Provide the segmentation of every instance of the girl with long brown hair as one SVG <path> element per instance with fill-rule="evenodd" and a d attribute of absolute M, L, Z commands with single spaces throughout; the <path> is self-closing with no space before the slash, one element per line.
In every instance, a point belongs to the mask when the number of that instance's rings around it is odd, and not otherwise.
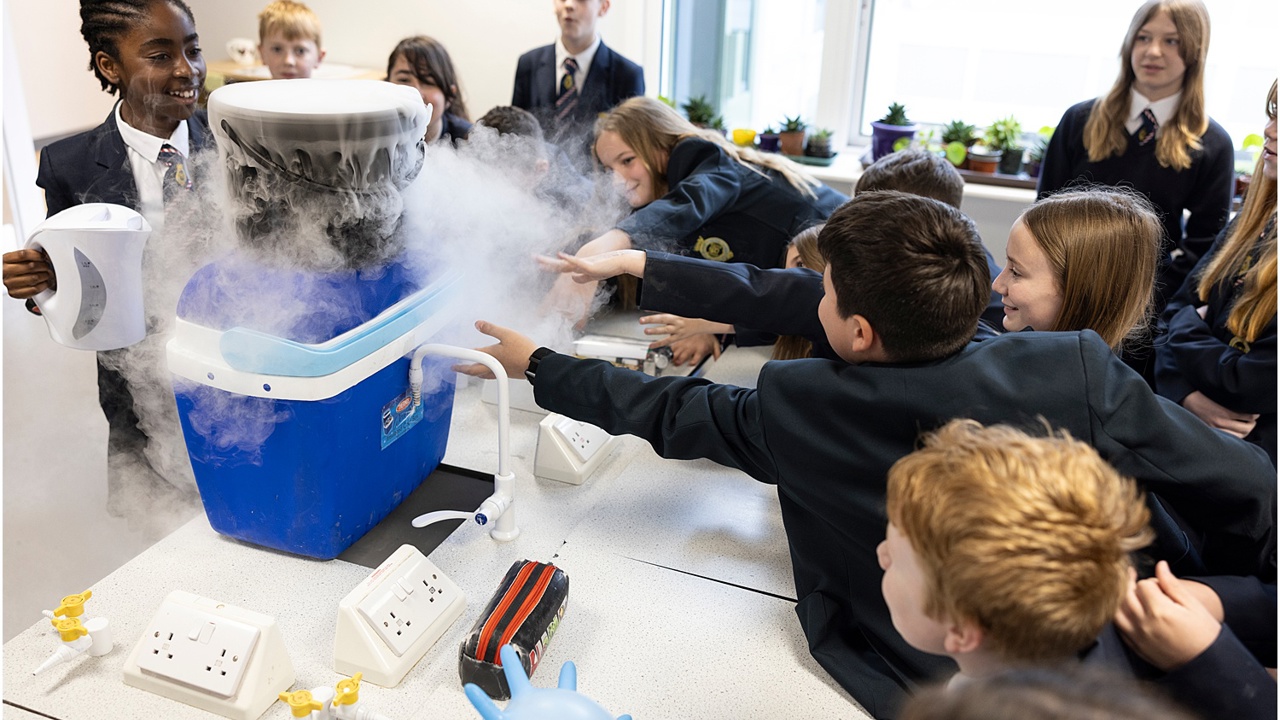
<path fill-rule="evenodd" d="M 1234 178 L 1234 153 L 1229 135 L 1205 113 L 1204 78 L 1210 31 L 1208 12 L 1199 0 L 1151 0 L 1137 9 L 1120 50 L 1121 72 L 1107 96 L 1080 103 L 1067 110 L 1054 133 L 1044 159 L 1038 186 L 1039 198 L 1079 182 L 1132 187 L 1147 196 L 1163 214 L 1165 237 L 1157 288 L 1157 310 L 1177 289 L 1227 221 Z"/>
<path fill-rule="evenodd" d="M 1277 362 L 1276 353 L 1277 281 L 1276 219 L 1277 201 L 1277 85 L 1273 81 L 1265 106 L 1269 120 L 1264 131 L 1264 148 L 1256 166 L 1241 212 L 1223 232 L 1169 305 L 1164 316 L 1168 325 L 1167 341 L 1157 346 L 1157 392 L 1179 402 L 1208 424 L 1262 446 L 1276 463 Z"/>
<path fill-rule="evenodd" d="M 749 263 L 764 268 L 781 267 L 790 238 L 807 227 L 821 222 L 848 198 L 818 182 L 786 158 L 732 145 L 716 131 L 699 129 L 662 102 L 645 96 L 625 100 L 597 123 L 594 151 L 599 160 L 612 174 L 634 212 L 608 231 L 585 244 L 576 253 L 580 257 L 629 248 L 667 251 L 714 260 Z M 580 319 L 585 314 L 596 285 L 577 285 L 566 275 L 554 287 L 548 303 Z M 546 258 L 544 264 L 559 271 L 565 269 L 563 261 Z"/>

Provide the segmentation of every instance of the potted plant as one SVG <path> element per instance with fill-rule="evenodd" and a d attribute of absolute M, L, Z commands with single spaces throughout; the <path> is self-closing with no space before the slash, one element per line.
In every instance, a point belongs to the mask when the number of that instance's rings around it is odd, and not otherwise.
<path fill-rule="evenodd" d="M 807 125 L 799 115 L 793 117 L 785 117 L 782 127 L 779 133 L 780 149 L 783 154 L 795 156 L 802 156 L 804 152 Z"/>
<path fill-rule="evenodd" d="M 900 138 L 913 138 L 916 131 L 916 125 L 909 120 L 904 105 L 894 103 L 889 106 L 887 114 L 879 120 L 872 122 L 872 156 L 874 161 L 893 152 L 894 144 Z"/>
<path fill-rule="evenodd" d="M 973 172 L 990 174 L 995 173 L 1002 158 L 1003 152 L 989 147 L 982 143 L 976 143 L 968 149 L 967 157 L 968 169 Z"/>
<path fill-rule="evenodd" d="M 947 149 L 946 156 L 957 168 L 968 169 L 968 149 L 977 142 L 976 127 L 961 120 L 952 120 L 943 127 L 940 140 Z M 960 145 L 958 150 L 952 147 L 952 142 Z"/>
<path fill-rule="evenodd" d="M 1025 168 L 1028 175 L 1033 178 L 1038 178 L 1045 153 L 1055 128 L 1047 126 L 1041 128 L 1034 142 L 1028 147 L 1027 160 Z"/>
<path fill-rule="evenodd" d="M 772 126 L 768 126 L 758 135 L 758 146 L 760 151 L 778 153 L 780 148 L 780 138 L 778 133 Z"/>
<path fill-rule="evenodd" d="M 832 158 L 835 154 L 831 149 L 831 139 L 832 131 L 828 129 L 819 129 L 809 136 L 804 153 L 806 156 L 818 158 Z"/>
<path fill-rule="evenodd" d="M 716 113 L 714 108 L 704 95 L 691 98 L 681 106 L 688 120 L 697 127 L 719 130 L 723 135 L 726 131 L 722 117 Z"/>
<path fill-rule="evenodd" d="M 984 136 L 984 142 L 990 149 L 1003 151 L 999 163 L 998 171 L 1003 174 L 1015 175 L 1020 172 L 1022 161 L 1022 149 L 1020 145 L 1021 125 L 1012 115 L 1006 118 L 996 120 L 988 127 Z"/>

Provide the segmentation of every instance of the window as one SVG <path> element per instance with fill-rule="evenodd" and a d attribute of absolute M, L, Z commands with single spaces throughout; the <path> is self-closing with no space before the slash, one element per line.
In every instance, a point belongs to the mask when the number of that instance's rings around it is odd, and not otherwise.
<path fill-rule="evenodd" d="M 823 48 L 825 0 L 668 0 L 665 7 L 663 69 L 659 93 L 681 105 L 690 98 L 702 96 L 708 99 L 724 119 L 726 128 L 744 127 L 760 130 L 769 125 L 777 127 L 785 116 L 800 115 L 813 125 L 818 104 Z"/>
<path fill-rule="evenodd" d="M 727 128 L 776 126 L 784 116 L 800 114 L 813 126 L 835 128 L 837 141 L 866 144 L 872 120 L 880 119 L 891 102 L 902 102 L 915 122 L 940 125 L 956 118 L 980 127 L 1013 114 L 1028 133 L 1056 123 L 1069 105 L 1106 93 L 1119 70 L 1117 51 L 1139 2 L 1105 0 L 667 0 L 663 26 L 663 70 L 659 93 L 680 102 L 704 94 L 723 115 Z M 1265 93 L 1276 74 L 1268 31 L 1277 26 L 1280 10 L 1274 0 L 1204 0 L 1212 19 L 1212 36 L 1206 71 L 1206 100 L 1210 115 L 1226 128 L 1238 147 L 1245 135 L 1262 131 Z"/>
<path fill-rule="evenodd" d="M 942 124 L 956 118 L 981 127 L 1012 113 L 1028 132 L 1056 124 L 1067 106 L 1107 93 L 1120 70 L 1118 52 L 1129 24 L 1140 3 L 1109 0 L 1076 0 L 1072 2 L 1027 2 L 1023 0 L 876 0 L 871 13 L 865 91 L 855 102 L 852 133 L 870 135 L 870 121 L 879 119 L 891 101 L 905 104 L 916 123 Z M 1266 92 L 1275 76 L 1270 39 L 1261 28 L 1274 28 L 1278 11 L 1273 0 L 1204 0 L 1211 16 L 1212 32 L 1206 72 L 1206 103 L 1210 115 L 1227 129 L 1237 146 L 1247 133 L 1259 133 L 1265 122 L 1263 107 Z"/>

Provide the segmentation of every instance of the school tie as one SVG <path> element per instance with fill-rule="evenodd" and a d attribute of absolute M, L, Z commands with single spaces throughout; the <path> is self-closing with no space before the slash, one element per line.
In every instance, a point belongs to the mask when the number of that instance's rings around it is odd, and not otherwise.
<path fill-rule="evenodd" d="M 1155 138 L 1158 125 L 1153 111 L 1148 107 L 1142 111 L 1142 123 L 1135 133 L 1134 136 L 1140 146 L 1146 145 Z"/>
<path fill-rule="evenodd" d="M 556 117 L 558 121 L 564 120 L 576 106 L 579 98 L 579 93 L 575 80 L 575 76 L 578 69 L 578 62 L 572 57 L 567 57 L 563 64 L 565 73 L 560 84 L 556 104 Z"/>
<path fill-rule="evenodd" d="M 193 181 L 185 165 L 185 158 L 177 149 L 167 143 L 162 146 L 157 159 L 166 165 L 166 171 L 162 183 L 164 199 L 166 203 L 170 201 L 175 197 L 178 190 L 190 191 L 193 186 Z"/>

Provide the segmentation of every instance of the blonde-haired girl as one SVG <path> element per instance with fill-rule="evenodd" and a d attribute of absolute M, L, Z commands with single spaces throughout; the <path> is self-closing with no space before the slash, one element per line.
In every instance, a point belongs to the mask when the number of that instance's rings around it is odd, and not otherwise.
<path fill-rule="evenodd" d="M 1221 234 L 1186 283 L 1170 303 L 1164 315 L 1168 325 L 1167 341 L 1157 346 L 1156 391 L 1180 403 L 1214 427 L 1256 443 L 1276 462 L 1277 361 L 1276 354 L 1277 285 L 1276 215 L 1277 205 L 1277 84 L 1272 83 L 1265 108 L 1269 119 L 1264 131 L 1265 142 L 1240 214 Z"/>
<path fill-rule="evenodd" d="M 1046 152 L 1037 191 L 1041 198 L 1076 182 L 1131 186 L 1146 195 L 1163 214 L 1165 234 L 1163 258 L 1157 288 L 1159 308 L 1177 289 L 1227 221 L 1233 186 L 1233 146 L 1227 133 L 1206 114 L 1204 104 L 1204 72 L 1210 32 L 1209 14 L 1200 0 L 1152 0 L 1142 5 L 1134 16 L 1120 51 L 1121 72 L 1107 96 L 1074 105 L 1064 114 Z M 1191 214 L 1183 227 L 1184 210 Z"/>
<path fill-rule="evenodd" d="M 714 260 L 749 263 L 764 268 L 781 267 L 789 240 L 804 228 L 822 221 L 849 198 L 821 184 L 786 158 L 735 146 L 717 132 L 697 128 L 664 103 L 649 97 L 635 97 L 622 102 L 597 123 L 594 151 L 601 164 L 611 172 L 634 212 L 607 232 L 585 244 L 576 254 L 581 257 L 628 248 L 670 251 Z M 595 284 L 577 285 L 565 275 L 553 290 L 550 302 L 581 318 Z M 547 258 L 546 264 L 561 270 L 563 264 Z"/>

